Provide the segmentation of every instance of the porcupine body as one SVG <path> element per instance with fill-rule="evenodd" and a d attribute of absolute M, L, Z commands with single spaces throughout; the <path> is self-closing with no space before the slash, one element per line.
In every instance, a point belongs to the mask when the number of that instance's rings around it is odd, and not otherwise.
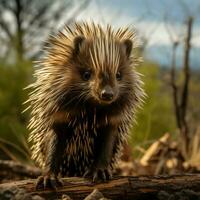
<path fill-rule="evenodd" d="M 135 37 L 135 32 L 126 28 L 120 28 L 114 31 L 109 25 L 105 27 L 91 23 L 75 23 L 50 38 L 46 52 L 46 56 L 38 62 L 38 68 L 35 72 L 36 81 L 29 86 L 33 90 L 30 94 L 29 99 L 31 110 L 31 119 L 28 127 L 31 131 L 29 139 L 31 143 L 32 157 L 48 174 L 67 176 L 82 176 L 89 173 L 94 179 L 99 178 L 108 178 L 120 154 L 121 149 L 134 120 L 136 111 L 140 105 L 144 96 L 140 74 L 136 72 L 136 67 L 139 62 L 139 58 L 134 55 L 133 49 L 138 47 Z"/>

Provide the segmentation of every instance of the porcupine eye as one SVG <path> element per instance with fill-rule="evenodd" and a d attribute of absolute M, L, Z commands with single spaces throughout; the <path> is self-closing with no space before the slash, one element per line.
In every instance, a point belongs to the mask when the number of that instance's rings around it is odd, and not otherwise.
<path fill-rule="evenodd" d="M 121 72 L 118 71 L 116 74 L 116 78 L 119 82 L 122 78 L 122 76 Z"/>
<path fill-rule="evenodd" d="M 82 77 L 84 81 L 88 81 L 90 79 L 91 75 L 91 71 L 87 70 L 89 71 L 84 71 L 82 75 Z"/>

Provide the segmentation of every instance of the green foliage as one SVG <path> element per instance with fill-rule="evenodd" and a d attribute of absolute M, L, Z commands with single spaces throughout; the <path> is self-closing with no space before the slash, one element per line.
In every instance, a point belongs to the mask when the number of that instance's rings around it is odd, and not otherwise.
<path fill-rule="evenodd" d="M 27 92 L 22 89 L 28 84 L 29 78 L 32 70 L 30 62 L 23 62 L 15 65 L 9 65 L 4 63 L 0 63 L 0 72 L 1 70 L 0 77 L 0 158 L 11 158 L 15 160 L 27 161 L 30 158 L 26 140 L 27 132 L 25 125 L 27 117 L 27 114 L 21 114 L 24 108 L 23 103 L 27 97 Z"/>
<path fill-rule="evenodd" d="M 137 123 L 133 129 L 133 133 L 131 137 L 130 142 L 133 147 L 145 147 L 149 145 L 152 141 L 160 137 L 166 132 L 173 132 L 176 128 L 172 102 L 171 97 L 171 93 L 170 88 L 166 87 L 166 83 L 162 80 L 166 74 L 162 72 L 158 65 L 154 64 L 156 63 L 145 62 L 138 70 L 144 75 L 143 79 L 144 83 L 144 88 L 147 95 L 144 106 L 141 111 L 140 109 L 137 116 Z M 134 152 L 136 155 L 138 154 Z"/>

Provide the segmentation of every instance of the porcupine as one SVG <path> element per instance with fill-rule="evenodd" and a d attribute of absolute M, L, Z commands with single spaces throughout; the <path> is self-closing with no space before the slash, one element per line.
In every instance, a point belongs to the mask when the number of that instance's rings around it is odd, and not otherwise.
<path fill-rule="evenodd" d="M 144 93 L 140 76 L 135 67 L 140 63 L 140 58 L 133 52 L 138 46 L 135 31 L 127 27 L 114 30 L 110 25 L 102 26 L 98 24 L 80 22 L 66 27 L 56 35 L 50 37 L 46 50 L 46 54 L 37 64 L 38 68 L 35 72 L 36 81 L 27 88 L 33 89 L 30 93 L 28 101 L 31 109 L 31 117 L 28 127 L 31 131 L 29 138 L 31 145 L 32 157 L 44 170 L 44 175 L 38 178 L 37 186 L 47 187 L 54 187 L 60 183 L 59 175 L 64 176 L 80 176 L 91 177 L 93 181 L 102 180 L 107 180 L 111 178 L 113 169 L 119 157 L 123 145 L 127 138 L 128 133 L 133 123 L 137 109 L 143 101 Z"/>

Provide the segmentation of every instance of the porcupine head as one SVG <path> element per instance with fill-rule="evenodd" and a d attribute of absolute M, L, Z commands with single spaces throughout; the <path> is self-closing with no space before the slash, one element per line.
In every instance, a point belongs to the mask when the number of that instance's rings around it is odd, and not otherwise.
<path fill-rule="evenodd" d="M 122 145 L 126 139 L 135 117 L 135 113 L 142 101 L 144 94 L 143 90 L 141 86 L 140 74 L 135 71 L 140 59 L 134 52 L 138 45 L 136 38 L 135 31 L 128 28 L 121 28 L 114 30 L 108 25 L 104 27 L 93 23 L 76 23 L 70 26 L 66 26 L 64 30 L 51 37 L 46 51 L 46 55 L 42 60 L 38 62 L 38 68 L 35 73 L 36 81 L 30 87 L 34 89 L 30 94 L 29 100 L 31 103 L 31 119 L 29 125 L 31 131 L 29 139 L 32 145 L 32 157 L 42 168 L 48 168 L 50 172 L 55 172 L 55 168 L 63 174 L 75 175 L 82 175 L 89 170 L 97 176 L 94 171 L 101 167 L 101 170 L 112 169 L 120 153 Z M 56 145 L 60 147 L 59 151 Z"/>

